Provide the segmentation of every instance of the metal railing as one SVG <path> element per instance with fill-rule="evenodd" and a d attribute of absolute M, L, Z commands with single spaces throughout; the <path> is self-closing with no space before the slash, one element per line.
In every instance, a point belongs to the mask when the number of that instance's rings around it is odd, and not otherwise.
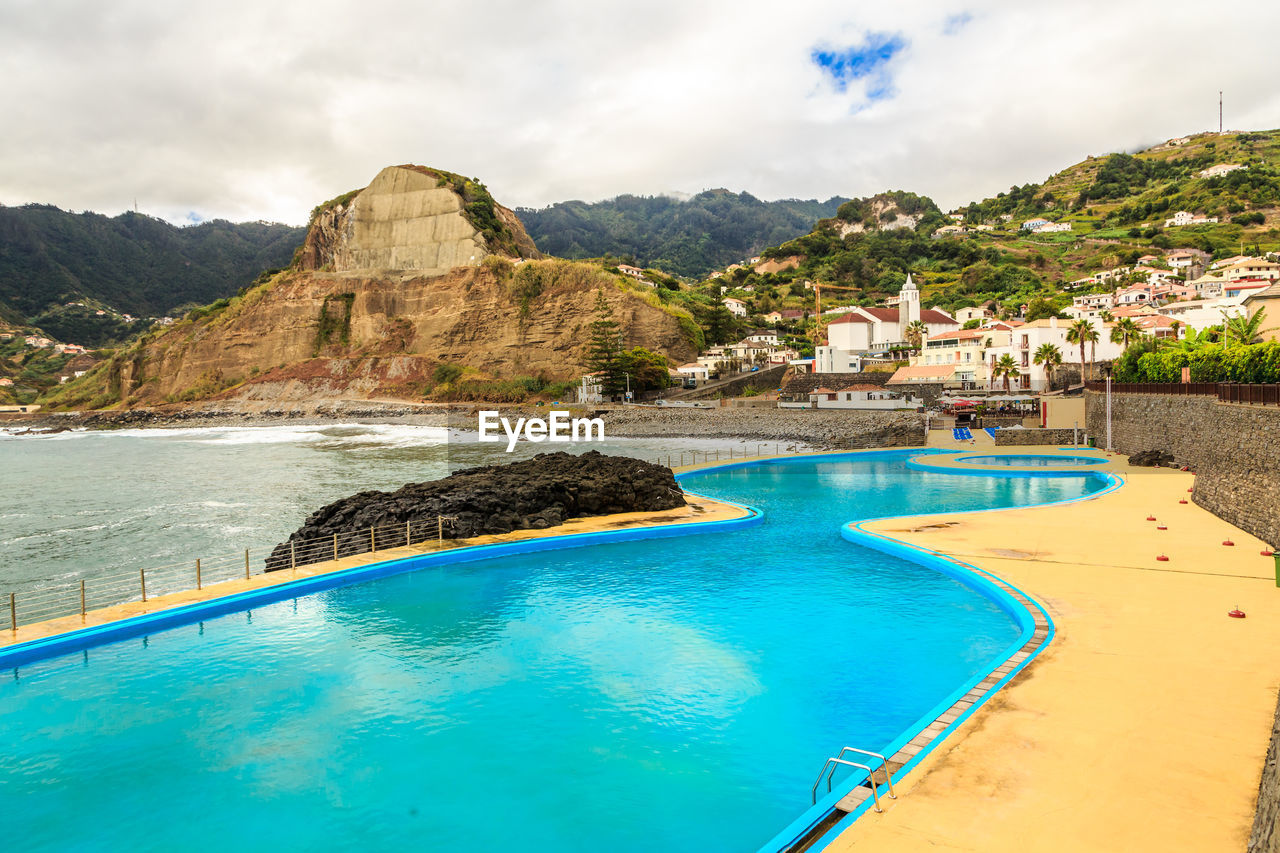
<path fill-rule="evenodd" d="M 454 516 L 428 515 L 401 523 L 360 529 L 307 540 L 287 540 L 271 548 L 249 548 L 218 556 L 193 558 L 187 561 L 70 580 L 66 583 L 33 591 L 0 593 L 0 607 L 7 611 L 7 626 L 0 620 L 0 630 L 17 631 L 21 626 L 64 617 L 80 616 L 84 621 L 89 611 L 131 603 L 146 603 L 159 596 L 190 591 L 233 580 L 247 581 L 260 574 L 295 571 L 305 566 L 388 549 L 433 542 L 436 549 L 460 547 L 465 543 L 445 535 L 453 532 Z M 811 451 L 771 441 L 739 450 L 690 450 L 636 458 L 670 467 Z"/>
<path fill-rule="evenodd" d="M 828 758 L 813 785 L 811 802 L 816 804 L 818 788 L 825 776 L 827 784 L 827 793 L 831 792 L 834 773 L 839 766 L 848 766 L 866 771 L 874 802 L 875 811 L 881 812 L 877 780 L 875 776 L 875 769 L 883 769 L 890 799 L 896 799 L 887 758 L 881 754 L 847 746 L 842 748 L 838 756 Z M 846 753 L 860 754 L 879 759 L 880 764 L 875 768 L 845 759 Z"/>
<path fill-rule="evenodd" d="M 271 549 L 248 549 L 222 555 L 80 579 L 70 583 L 31 592 L 12 592 L 7 593 L 8 629 L 14 633 L 21 626 L 52 619 L 79 615 L 83 620 L 91 610 L 133 603 L 145 603 L 164 595 L 202 589 L 206 586 L 280 572 L 294 572 L 305 566 L 408 545 L 430 543 L 439 548 L 457 547 L 462 543 L 444 538 L 457 517 L 436 515 L 398 523 L 303 540 L 289 539 Z"/>

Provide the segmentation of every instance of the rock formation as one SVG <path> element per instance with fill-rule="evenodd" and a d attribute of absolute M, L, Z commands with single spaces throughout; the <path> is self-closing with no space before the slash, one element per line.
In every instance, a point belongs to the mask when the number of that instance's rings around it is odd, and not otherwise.
<path fill-rule="evenodd" d="M 482 185 L 450 173 L 412 165 L 384 168 L 368 187 L 318 206 L 296 265 L 267 278 L 244 294 L 197 311 L 162 332 L 158 330 L 67 390 L 67 407 L 98 408 L 119 402 L 131 407 L 230 398 L 246 402 L 385 398 L 420 399 L 436 365 L 445 362 L 475 369 L 491 378 L 542 377 L 550 381 L 573 380 L 584 372 L 586 330 L 593 318 L 597 291 L 603 292 L 628 348 L 640 345 L 666 354 L 678 364 L 694 357 L 697 326 L 686 313 L 645 297 L 621 277 L 592 264 L 542 259 L 513 212 L 496 204 Z"/>
<path fill-rule="evenodd" d="M 454 268 L 479 266 L 490 253 L 535 258 L 540 256 L 515 214 L 493 202 L 483 187 L 456 175 L 407 164 L 384 168 L 364 190 L 338 199 L 316 210 L 300 257 L 302 269 L 351 272 L 383 270 L 414 271 L 422 275 L 444 275 Z"/>
<path fill-rule="evenodd" d="M 590 451 L 579 456 L 563 452 L 539 455 L 526 461 L 461 470 L 441 480 L 409 484 L 392 493 L 373 491 L 362 492 L 318 509 L 286 541 L 277 545 L 265 562 L 268 572 L 323 560 L 370 551 L 370 528 L 374 529 L 378 549 L 402 546 L 410 534 L 416 542 L 436 536 L 439 516 L 449 517 L 443 528 L 445 538 L 463 538 L 560 525 L 568 518 L 638 511 L 661 511 L 685 505 L 685 498 L 670 469 L 632 458 Z"/>

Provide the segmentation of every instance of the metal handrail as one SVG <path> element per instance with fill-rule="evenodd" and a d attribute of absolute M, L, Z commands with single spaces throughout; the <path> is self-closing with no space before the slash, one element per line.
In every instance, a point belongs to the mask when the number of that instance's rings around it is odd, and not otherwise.
<path fill-rule="evenodd" d="M 896 795 L 894 791 L 891 774 L 888 765 L 888 759 L 882 754 L 853 747 L 845 746 L 841 750 L 837 757 L 843 758 L 846 752 L 852 752 L 877 758 L 881 760 L 881 766 L 885 771 L 888 789 L 890 798 L 896 799 Z"/>
<path fill-rule="evenodd" d="M 827 778 L 827 789 L 829 794 L 832 789 L 832 777 L 837 765 L 846 765 L 865 770 L 873 792 L 874 808 L 877 813 L 882 813 L 879 800 L 877 783 L 872 768 L 865 765 L 839 758 L 832 757 L 828 759 L 813 786 L 812 793 L 812 802 L 816 804 L 817 789 L 825 774 Z"/>

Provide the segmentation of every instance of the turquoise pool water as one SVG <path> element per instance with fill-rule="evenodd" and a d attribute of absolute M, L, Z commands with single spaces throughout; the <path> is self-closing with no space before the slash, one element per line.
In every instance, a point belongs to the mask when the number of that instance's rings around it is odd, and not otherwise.
<path fill-rule="evenodd" d="M 754 504 L 765 511 L 765 523 L 739 531 L 539 553 L 419 571 L 329 591 L 18 668 L 0 684 L 0 807 L 12 818 L 6 832 L 25 850 L 342 850 L 751 850 L 809 807 L 809 788 L 824 759 L 846 743 L 878 749 L 1014 641 L 1017 628 L 995 604 L 948 577 L 841 540 L 838 526 L 853 519 L 916 512 L 1022 505 L 1077 497 L 1103 487 L 1096 478 L 986 478 L 910 471 L 897 453 L 873 458 L 785 462 L 715 471 L 685 478 L 686 489 Z"/>
<path fill-rule="evenodd" d="M 1107 460 L 1097 457 L 1081 456 L 1021 455 L 1008 455 L 966 456 L 958 457 L 956 461 L 968 464 L 987 466 L 1017 466 L 1054 467 L 1103 465 Z"/>

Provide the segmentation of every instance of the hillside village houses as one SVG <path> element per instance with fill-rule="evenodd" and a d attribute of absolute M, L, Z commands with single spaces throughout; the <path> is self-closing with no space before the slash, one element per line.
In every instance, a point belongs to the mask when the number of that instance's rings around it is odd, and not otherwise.
<path fill-rule="evenodd" d="M 748 312 L 746 304 L 743 300 L 730 297 L 726 297 L 722 299 L 722 303 L 734 316 L 746 318 Z"/>

